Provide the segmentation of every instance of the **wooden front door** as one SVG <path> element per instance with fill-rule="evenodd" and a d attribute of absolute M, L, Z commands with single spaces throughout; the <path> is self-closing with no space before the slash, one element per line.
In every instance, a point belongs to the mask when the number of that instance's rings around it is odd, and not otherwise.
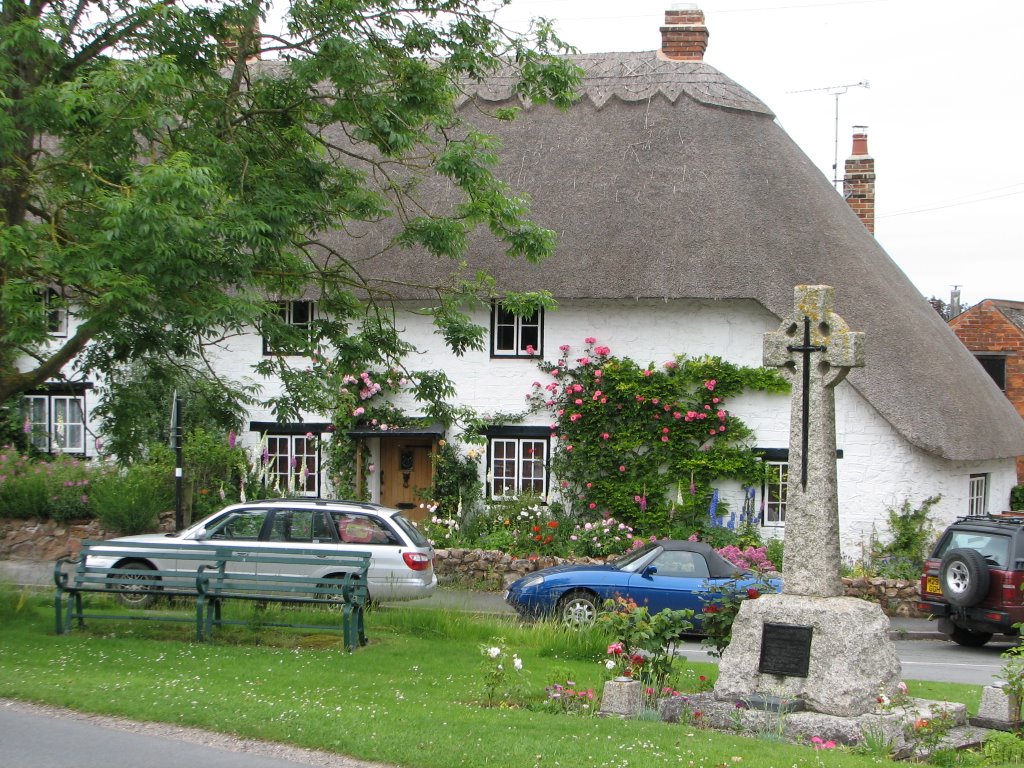
<path fill-rule="evenodd" d="M 394 438 L 381 438 L 380 473 L 380 503 L 385 506 L 401 509 L 410 520 L 422 520 L 428 516 L 428 510 L 419 506 L 429 501 L 427 495 L 433 479 L 433 467 L 431 459 L 433 441 L 429 438 Z"/>

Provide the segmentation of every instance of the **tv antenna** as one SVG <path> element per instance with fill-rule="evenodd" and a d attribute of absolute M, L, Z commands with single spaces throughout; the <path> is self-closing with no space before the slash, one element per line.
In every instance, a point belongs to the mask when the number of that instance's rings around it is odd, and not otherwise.
<path fill-rule="evenodd" d="M 866 89 L 870 87 L 867 79 L 856 83 L 792 91 L 786 93 L 826 92 L 835 97 L 835 120 L 834 143 L 833 183 L 838 191 L 841 179 L 838 178 L 838 152 L 839 140 L 838 136 L 839 122 L 839 97 L 847 93 L 850 88 L 854 88 L 861 87 Z"/>

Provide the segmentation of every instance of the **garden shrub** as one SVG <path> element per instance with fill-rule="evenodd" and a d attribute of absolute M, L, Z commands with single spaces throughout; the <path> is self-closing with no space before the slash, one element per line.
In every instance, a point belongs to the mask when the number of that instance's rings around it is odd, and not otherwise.
<path fill-rule="evenodd" d="M 105 528 L 116 530 L 125 536 L 154 531 L 160 514 L 174 507 L 174 475 L 173 462 L 152 460 L 138 462 L 125 469 L 111 468 L 94 479 L 92 490 L 92 500 L 96 515 Z"/>
<path fill-rule="evenodd" d="M 936 495 L 924 499 L 918 507 L 913 507 L 909 499 L 905 499 L 900 506 L 887 508 L 890 541 L 883 544 L 873 537 L 869 551 L 870 563 L 865 564 L 865 571 L 887 579 L 917 580 L 920 576 L 925 560 L 936 535 L 930 512 L 933 506 L 939 502 L 942 496 Z"/>
<path fill-rule="evenodd" d="M 1011 511 L 1024 511 L 1024 484 L 1018 484 L 1011 489 L 1010 493 L 1009 502 Z"/>
<path fill-rule="evenodd" d="M 89 496 L 90 465 L 76 458 L 60 456 L 48 461 L 34 460 L 6 445 L 0 452 L 0 516 L 23 519 L 34 518 L 49 518 L 60 521 L 87 519 L 92 515 Z"/>

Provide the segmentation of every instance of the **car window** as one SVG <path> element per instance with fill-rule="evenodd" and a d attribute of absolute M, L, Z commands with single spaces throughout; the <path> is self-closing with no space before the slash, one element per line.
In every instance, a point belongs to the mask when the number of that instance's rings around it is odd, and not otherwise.
<path fill-rule="evenodd" d="M 430 542 L 417 527 L 402 514 L 396 514 L 391 517 L 391 521 L 404 533 L 415 546 L 422 547 L 430 546 Z"/>
<path fill-rule="evenodd" d="M 203 538 L 218 540 L 257 540 L 268 514 L 268 510 L 258 509 L 254 510 L 240 510 L 229 513 L 206 528 L 206 534 Z"/>
<path fill-rule="evenodd" d="M 988 563 L 1003 568 L 1009 567 L 1009 537 L 1005 536 L 978 531 L 960 530 L 952 530 L 950 535 L 937 552 L 937 557 L 941 558 L 952 549 L 962 548 L 975 550 L 982 554 Z"/>
<path fill-rule="evenodd" d="M 651 549 L 640 550 L 633 554 L 629 554 L 619 559 L 614 562 L 614 567 L 624 572 L 637 572 L 652 562 L 658 555 L 664 551 L 662 547 L 654 547 Z"/>
<path fill-rule="evenodd" d="M 296 542 L 309 543 L 326 541 L 330 542 L 335 538 L 329 527 L 324 515 L 320 510 L 276 510 L 268 534 L 268 540 L 282 542 Z"/>
<path fill-rule="evenodd" d="M 701 554 L 694 552 L 665 550 L 652 562 L 657 568 L 657 575 L 684 578 L 706 578 L 710 575 L 707 562 Z"/>
<path fill-rule="evenodd" d="M 400 544 L 395 534 L 376 518 L 361 514 L 354 513 L 332 512 L 332 519 L 337 529 L 340 540 L 344 543 L 361 544 Z"/>

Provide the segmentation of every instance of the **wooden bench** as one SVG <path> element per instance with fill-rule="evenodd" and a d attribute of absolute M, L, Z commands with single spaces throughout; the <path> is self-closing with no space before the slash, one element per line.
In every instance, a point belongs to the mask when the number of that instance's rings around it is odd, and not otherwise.
<path fill-rule="evenodd" d="M 328 614 L 341 619 L 335 624 L 263 623 L 267 626 L 342 630 L 347 650 L 366 644 L 364 612 L 368 600 L 367 575 L 372 556 L 369 552 L 335 553 L 317 549 L 290 549 L 278 552 L 234 547 L 223 543 L 199 545 L 112 541 L 84 542 L 77 557 L 58 559 L 54 569 L 56 630 L 59 635 L 69 632 L 75 620 L 83 627 L 85 618 L 194 622 L 198 642 L 211 638 L 214 626 L 251 623 L 246 620 L 227 620 L 222 615 L 222 603 L 229 599 L 296 604 L 338 606 L 341 610 Z M 158 596 L 180 597 L 194 600 L 194 618 L 164 611 L 134 611 L 127 613 L 87 612 L 82 595 L 89 593 L 113 594 L 130 604 L 146 605 Z M 153 563 L 177 560 L 177 568 L 152 568 Z M 333 577 L 294 574 L 315 571 L 344 575 Z M 95 562 L 96 557 L 112 558 L 120 567 Z"/>
<path fill-rule="evenodd" d="M 128 607 L 145 608 L 158 596 L 183 597 L 198 601 L 197 575 L 201 565 L 217 563 L 230 554 L 230 550 L 216 545 L 183 547 L 171 541 L 167 544 L 112 541 L 85 541 L 77 556 L 60 558 L 54 566 L 56 633 L 61 634 L 69 632 L 76 619 L 80 628 L 86 618 L 187 622 L 196 623 L 197 639 L 202 639 L 200 615 L 184 617 L 164 611 L 120 613 L 87 612 L 83 600 L 84 593 L 99 593 L 118 596 Z M 180 566 L 176 568 L 161 569 L 151 567 L 154 561 L 174 559 Z M 111 558 L 119 562 L 118 567 L 96 563 L 96 557 Z"/>
<path fill-rule="evenodd" d="M 198 572 L 197 617 L 201 617 L 198 639 L 211 638 L 214 626 L 249 624 L 248 620 L 231 620 L 223 618 L 222 605 L 226 600 L 241 600 L 290 604 L 316 604 L 340 607 L 341 627 L 319 624 L 303 624 L 284 622 L 266 622 L 261 625 L 316 629 L 342 629 L 346 648 L 350 651 L 366 644 L 364 614 L 368 598 L 367 579 L 371 556 L 369 552 L 326 553 L 321 549 L 290 549 L 285 552 L 261 552 L 254 558 L 248 558 L 246 562 L 257 566 L 257 573 L 240 572 L 231 568 L 237 561 L 229 554 L 215 566 L 201 565 Z M 344 575 L 332 578 L 309 575 L 296 575 L 287 571 L 323 569 L 326 565 Z"/>

